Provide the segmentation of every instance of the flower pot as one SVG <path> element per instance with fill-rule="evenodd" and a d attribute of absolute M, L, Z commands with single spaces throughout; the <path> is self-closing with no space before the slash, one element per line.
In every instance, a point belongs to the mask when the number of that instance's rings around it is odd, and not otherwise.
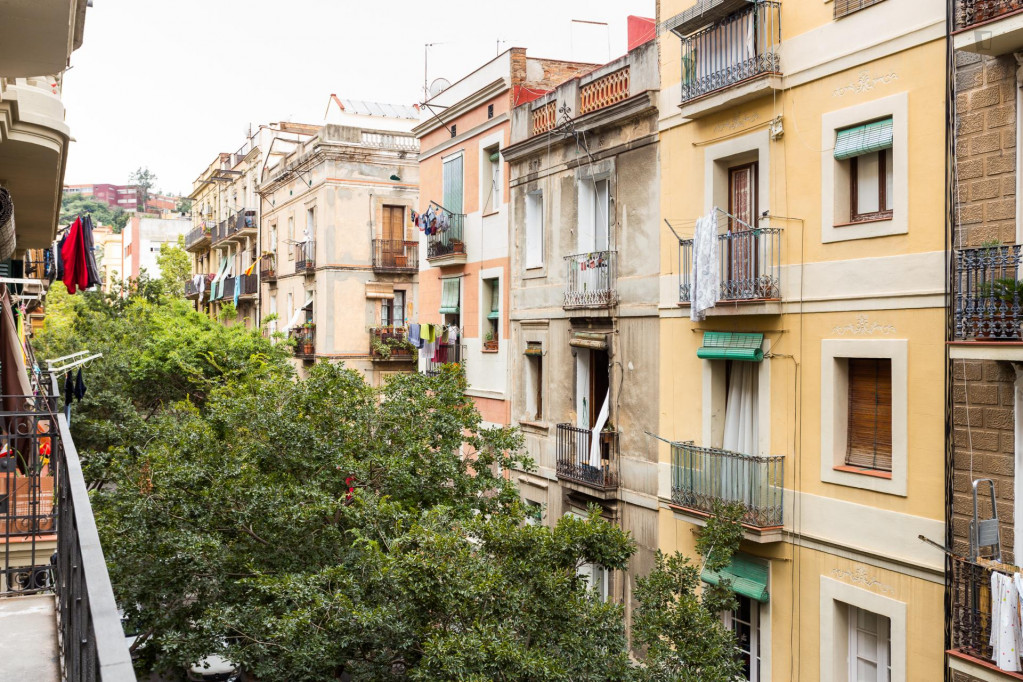
<path fill-rule="evenodd" d="M 495 351 L 499 350 L 499 342 L 496 338 L 491 340 L 485 340 L 483 346 L 484 350 Z"/>

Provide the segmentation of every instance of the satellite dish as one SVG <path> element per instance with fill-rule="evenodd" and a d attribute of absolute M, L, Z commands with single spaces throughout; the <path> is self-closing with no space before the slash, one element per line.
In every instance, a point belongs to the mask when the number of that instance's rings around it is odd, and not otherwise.
<path fill-rule="evenodd" d="M 451 82 L 444 78 L 437 78 L 429 85 L 429 94 L 431 98 L 436 96 L 451 86 Z"/>

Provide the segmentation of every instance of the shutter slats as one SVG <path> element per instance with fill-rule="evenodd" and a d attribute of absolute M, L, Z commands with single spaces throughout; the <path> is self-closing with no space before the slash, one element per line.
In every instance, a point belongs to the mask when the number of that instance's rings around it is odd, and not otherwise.
<path fill-rule="evenodd" d="M 848 359 L 849 404 L 846 464 L 850 466 L 891 471 L 892 459 L 892 412 L 891 359 L 860 359 Z"/>
<path fill-rule="evenodd" d="M 833 17 L 836 19 L 879 3 L 884 0 L 834 0 L 834 12 Z"/>

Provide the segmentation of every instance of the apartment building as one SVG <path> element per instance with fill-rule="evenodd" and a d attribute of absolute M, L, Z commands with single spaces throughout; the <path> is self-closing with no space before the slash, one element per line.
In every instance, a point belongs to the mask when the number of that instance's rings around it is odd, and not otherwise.
<path fill-rule="evenodd" d="M 177 246 L 180 238 L 184 237 L 189 230 L 191 224 L 189 220 L 171 218 L 167 219 L 130 216 L 121 233 L 122 255 L 121 261 L 124 279 L 138 278 L 144 271 L 151 278 L 160 278 L 161 272 L 157 259 L 164 245 Z"/>
<path fill-rule="evenodd" d="M 952 91 L 949 169 L 953 189 L 949 224 L 952 304 L 948 312 L 949 344 L 948 404 L 952 415 L 947 441 L 946 544 L 952 549 L 947 577 L 950 601 L 948 655 L 949 674 L 955 682 L 1020 679 L 1023 664 L 1018 648 L 1006 645 L 1005 630 L 992 606 L 1018 598 L 1011 588 L 999 594 L 1020 573 L 1021 522 L 1021 412 L 1023 385 L 1019 377 L 1023 353 L 1023 290 L 1019 281 L 1021 235 L 1018 145 L 1021 109 L 1019 54 L 1023 47 L 1023 1 L 955 0 L 950 39 L 953 56 Z"/>
<path fill-rule="evenodd" d="M 748 680 L 902 681 L 942 679 L 944 553 L 918 536 L 940 543 L 945 535 L 943 464 L 945 293 L 943 117 L 945 78 L 945 3 L 940 0 L 850 2 L 845 0 L 661 0 L 658 13 L 661 74 L 659 117 L 661 172 L 659 433 L 659 547 L 693 555 L 695 534 L 720 502 L 742 505 L 745 539 L 729 570 L 741 602 L 737 612 L 721 615 L 738 633 Z"/>
<path fill-rule="evenodd" d="M 614 575 L 597 566 L 584 567 L 584 573 L 604 598 L 626 604 L 630 616 L 636 579 L 650 572 L 658 545 L 657 446 L 648 434 L 658 429 L 659 335 L 658 301 L 659 181 L 657 110 L 659 79 L 657 43 L 647 41 L 619 59 L 572 78 L 545 95 L 512 110 L 510 145 L 502 152 L 509 165 L 512 224 L 510 250 L 511 333 L 509 346 L 512 422 L 522 430 L 527 449 L 539 468 L 534 473 L 515 472 L 523 497 L 552 526 L 564 515 L 586 515 L 589 505 L 598 505 L 605 517 L 630 532 L 639 546 L 626 572 Z"/>
<path fill-rule="evenodd" d="M 340 361 L 362 372 L 374 387 L 392 373 L 415 370 L 416 352 L 404 335 L 408 320 L 415 319 L 418 290 L 418 240 L 411 218 L 419 197 L 418 143 L 411 132 L 417 115 L 411 107 L 339 99 L 331 96 L 331 120 L 303 141 L 289 144 L 290 149 L 281 155 L 269 153 L 259 187 L 263 207 L 260 217 L 260 241 L 262 248 L 260 295 L 261 317 L 275 316 L 267 328 L 284 332 L 295 339 L 295 360 L 300 372 L 317 360 Z"/>
<path fill-rule="evenodd" d="M 509 380 L 511 357 L 509 319 L 509 203 L 508 165 L 500 153 L 510 143 L 511 109 L 545 93 L 574 75 L 592 69 L 594 65 L 527 57 L 525 48 L 512 48 L 431 97 L 420 107 L 421 121 L 414 131 L 420 143 L 421 213 L 436 216 L 443 228 L 422 233 L 419 254 L 420 284 L 419 323 L 439 325 L 448 330 L 448 342 L 439 344 L 435 356 L 419 358 L 421 370 L 432 372 L 445 363 L 463 363 L 467 377 L 469 394 L 487 423 L 506 425 L 511 423 Z"/>

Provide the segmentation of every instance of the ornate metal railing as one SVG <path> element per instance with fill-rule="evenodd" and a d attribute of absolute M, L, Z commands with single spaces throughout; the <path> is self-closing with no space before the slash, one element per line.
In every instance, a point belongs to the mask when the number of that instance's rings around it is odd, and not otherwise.
<path fill-rule="evenodd" d="M 294 244 L 295 272 L 297 273 L 312 272 L 315 268 L 315 240 L 309 240 L 307 241 Z"/>
<path fill-rule="evenodd" d="M 630 87 L 630 70 L 628 66 L 607 74 L 581 86 L 579 90 L 580 102 L 580 114 L 586 114 L 626 99 L 629 97 Z"/>
<path fill-rule="evenodd" d="M 570 255 L 565 257 L 567 269 L 567 281 L 563 304 L 565 308 L 596 308 L 612 306 L 617 302 L 616 282 L 617 278 L 617 253 L 613 251 L 594 252 Z"/>
<path fill-rule="evenodd" d="M 186 250 L 191 249 L 210 242 L 210 230 L 205 227 L 198 227 L 193 229 L 186 235 L 185 242 L 185 246 Z"/>
<path fill-rule="evenodd" d="M 950 580 L 952 596 L 951 603 L 951 611 L 952 651 L 986 661 L 992 661 L 992 648 L 990 644 L 992 605 L 991 582 L 992 574 L 997 568 L 972 562 L 964 558 L 953 556 L 951 561 L 952 569 Z M 1009 571 L 1001 571 L 1010 575 Z"/>
<path fill-rule="evenodd" d="M 276 280 L 276 254 L 273 253 L 261 255 L 259 263 L 260 278 L 264 281 L 272 282 Z"/>
<path fill-rule="evenodd" d="M 416 355 L 416 350 L 407 339 L 407 327 L 382 326 L 370 329 L 370 353 L 373 359 L 411 362 Z"/>
<path fill-rule="evenodd" d="M 296 342 L 294 353 L 296 357 L 311 358 L 315 356 L 315 326 L 308 322 L 309 326 L 303 326 L 295 328 L 290 331 L 290 335 Z"/>
<path fill-rule="evenodd" d="M 531 115 L 531 135 L 535 135 L 548 132 L 554 129 L 557 124 L 557 101 L 551 101 L 532 110 Z"/>
<path fill-rule="evenodd" d="M 776 74 L 780 72 L 779 48 L 781 39 L 780 24 L 780 3 L 775 1 L 758 0 L 747 8 L 736 12 L 697 32 L 682 39 L 682 101 L 685 102 L 764 74 Z"/>
<path fill-rule="evenodd" d="M 1005 245 L 956 250 L 955 255 L 955 289 L 954 294 L 955 334 L 957 339 L 994 340 L 1020 340 L 1023 320 L 1023 282 L 1018 273 L 1020 262 L 1020 245 Z"/>
<path fill-rule="evenodd" d="M 252 296 L 258 294 L 259 290 L 259 283 L 258 276 L 254 273 L 247 275 L 241 275 L 237 278 L 236 285 L 239 289 L 239 296 Z"/>
<path fill-rule="evenodd" d="M 773 300 L 780 298 L 781 250 L 781 228 L 756 228 L 725 233 L 718 236 L 718 252 L 720 283 L 718 301 Z M 679 300 L 683 303 L 691 302 L 693 279 L 693 239 L 681 240 L 679 256 Z"/>
<path fill-rule="evenodd" d="M 617 431 L 602 431 L 599 435 L 596 456 L 590 451 L 593 435 L 591 430 L 563 423 L 557 425 L 557 474 L 559 478 L 606 490 L 618 488 L 619 482 L 619 435 Z M 600 466 L 594 466 L 598 458 Z"/>
<path fill-rule="evenodd" d="M 418 241 L 413 241 L 373 239 L 373 267 L 377 270 L 400 272 L 418 272 Z"/>
<path fill-rule="evenodd" d="M 739 503 L 745 510 L 741 523 L 760 528 L 781 526 L 783 522 L 784 456 L 751 456 L 719 449 L 698 447 L 690 443 L 672 443 L 672 501 L 679 506 L 705 513 L 713 513 L 715 503 Z"/>
<path fill-rule="evenodd" d="M 426 358 L 425 367 L 425 373 L 428 375 L 435 375 L 439 372 L 441 367 L 446 364 L 460 364 L 462 361 L 462 351 L 461 346 L 457 343 L 449 343 L 445 344 L 438 344 L 434 356 Z"/>
<path fill-rule="evenodd" d="M 435 259 L 458 254 L 465 254 L 466 250 L 464 240 L 464 214 L 451 212 L 432 201 L 435 211 L 443 216 L 438 222 L 446 223 L 447 227 L 438 226 L 439 231 L 427 236 L 427 259 Z"/>
<path fill-rule="evenodd" d="M 956 0 L 955 9 L 956 31 L 978 24 L 1019 12 L 1023 10 L 1023 0 Z"/>

